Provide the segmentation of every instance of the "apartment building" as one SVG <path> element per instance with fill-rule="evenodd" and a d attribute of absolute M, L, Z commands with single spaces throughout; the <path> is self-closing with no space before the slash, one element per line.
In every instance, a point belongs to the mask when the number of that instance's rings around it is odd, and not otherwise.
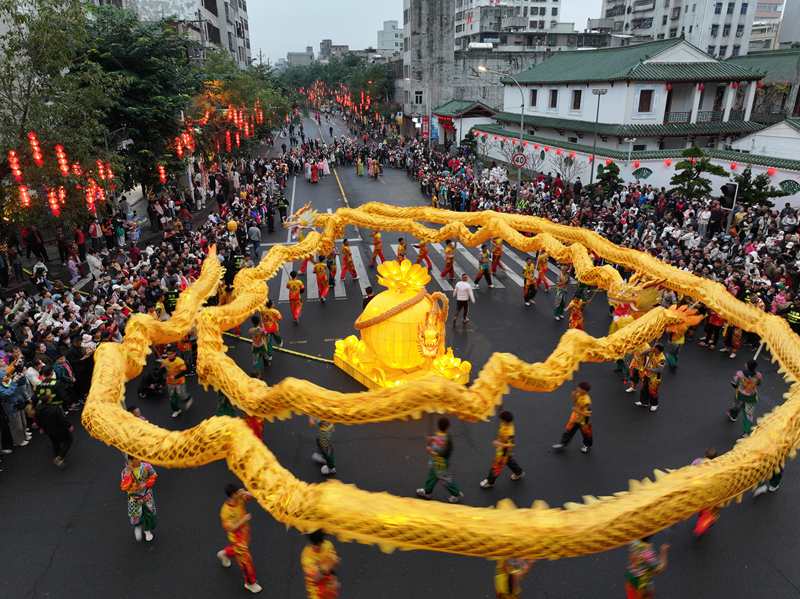
<path fill-rule="evenodd" d="M 638 41 L 660 40 L 681 37 L 715 57 L 724 58 L 748 54 L 757 5 L 762 2 L 754 0 L 603 0 L 601 18 L 613 21 L 613 32 L 631 35 Z"/>
<path fill-rule="evenodd" d="M 512 32 L 530 32 L 547 33 L 558 26 L 561 14 L 561 0 L 455 0 L 455 41 L 457 49 L 467 49 L 470 43 L 498 43 L 501 34 Z"/>
<path fill-rule="evenodd" d="M 197 35 L 197 39 L 207 47 L 214 47 L 228 51 L 239 67 L 244 68 L 250 64 L 251 58 L 249 23 L 246 0 L 122 0 L 107 3 L 117 5 L 122 4 L 127 8 L 136 11 L 140 19 L 144 21 L 173 17 L 190 24 Z"/>
<path fill-rule="evenodd" d="M 386 56 L 391 56 L 402 53 L 403 49 L 403 31 L 399 26 L 399 22 L 395 20 L 384 21 L 382 29 L 378 30 L 377 35 L 377 44 L 376 48 L 379 54 Z"/>
<path fill-rule="evenodd" d="M 778 43 L 785 0 L 757 0 L 754 21 L 749 47 L 749 51 L 759 51 L 770 50 L 778 48 Z"/>

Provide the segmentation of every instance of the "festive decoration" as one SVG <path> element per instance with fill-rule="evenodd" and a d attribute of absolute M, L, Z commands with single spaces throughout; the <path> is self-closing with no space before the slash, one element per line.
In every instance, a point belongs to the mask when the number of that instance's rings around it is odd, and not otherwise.
<path fill-rule="evenodd" d="M 583 361 L 618 360 L 645 342 L 653 343 L 669 330 L 682 331 L 696 321 L 691 309 L 656 307 L 610 336 L 599 339 L 571 329 L 545 361 L 530 364 L 508 354 L 493 354 L 469 388 L 435 375 L 387 389 L 348 394 L 333 391 L 290 377 L 271 387 L 245 373 L 228 354 L 221 333 L 245 320 L 268 301 L 269 291 L 263 280 L 275 277 L 285 263 L 333 251 L 336 238 L 346 225 L 411 233 L 428 244 L 454 238 L 471 248 L 496 235 L 523 253 L 544 251 L 555 261 L 574 265 L 576 279 L 618 297 L 632 296 L 650 282 L 712 307 L 726 321 L 761 338 L 782 372 L 792 381 L 800 379 L 800 340 L 782 319 L 736 299 L 717 283 L 671 267 L 644 253 L 612 244 L 592 231 L 552 223 L 540 218 L 494 213 L 462 213 L 423 208 L 403 208 L 373 203 L 333 214 L 318 214 L 314 223 L 323 233 L 312 232 L 298 245 L 272 247 L 258 265 L 238 272 L 232 301 L 222 306 L 203 307 L 204 301 L 216 291 L 223 270 L 212 247 L 198 280 L 184 292 L 172 317 L 164 323 L 142 313 L 131 317 L 122 343 L 102 343 L 95 353 L 93 384 L 82 412 L 82 422 L 89 434 L 122 451 L 157 465 L 189 468 L 224 459 L 262 505 L 279 521 L 305 532 L 321 528 L 338 537 L 391 549 L 427 550 L 489 558 L 504 556 L 557 559 L 607 551 L 672 526 L 711 506 L 725 506 L 773 475 L 795 451 L 800 429 L 800 387 L 790 386 L 784 401 L 759 420 L 757 427 L 724 455 L 702 465 L 655 472 L 652 480 L 631 481 L 628 490 L 554 508 L 538 501 L 530 508 L 500 510 L 425 502 L 378 493 L 369 493 L 334 480 L 314 485 L 296 479 L 240 419 L 213 417 L 185 431 L 166 431 L 131 414 L 119 402 L 128 380 L 142 373 L 151 346 L 177 342 L 196 327 L 198 339 L 198 382 L 229 394 L 232 403 L 247 414 L 273 419 L 303 413 L 335 423 L 360 424 L 445 412 L 465 420 L 488 419 L 511 387 L 527 391 L 551 391 L 572 378 Z M 595 265 L 592 255 L 640 274 L 648 283 L 626 282 L 615 268 Z M 437 363 L 445 370 L 456 366 L 447 353 Z M 436 223 L 440 228 L 428 228 L 417 221 Z"/>
<path fill-rule="evenodd" d="M 738 163 L 734 162 L 731 162 L 730 164 L 730 168 L 732 171 L 736 171 L 738 168 Z"/>
<path fill-rule="evenodd" d="M 576 152 L 574 151 L 570 151 L 568 155 L 569 158 L 574 160 L 576 156 Z"/>
<path fill-rule="evenodd" d="M 607 167 L 611 166 L 614 162 L 612 159 L 606 159 L 605 162 L 605 166 Z"/>
<path fill-rule="evenodd" d="M 105 169 L 107 180 L 112 181 L 115 177 L 114 173 L 112 169 L 111 164 L 108 160 L 105 164 Z"/>
<path fill-rule="evenodd" d="M 700 92 L 704 91 L 705 87 L 704 83 L 699 83 L 697 84 L 697 88 Z"/>
<path fill-rule="evenodd" d="M 157 169 L 159 180 L 159 181 L 162 185 L 166 184 L 168 180 L 166 170 L 163 164 L 159 164 L 157 165 Z"/>
<path fill-rule="evenodd" d="M 672 159 L 668 158 L 663 161 L 664 166 L 668 168 L 671 167 L 672 163 Z"/>
<path fill-rule="evenodd" d="M 96 213 L 95 197 L 97 188 L 96 183 L 93 179 L 89 179 L 89 181 L 85 188 L 85 199 L 86 207 L 88 212 L 94 214 Z"/>
<path fill-rule="evenodd" d="M 641 162 L 638 160 L 634 160 L 632 163 L 632 165 L 634 169 L 638 169 L 641 165 Z"/>
<path fill-rule="evenodd" d="M 176 154 L 179 159 L 183 159 L 184 155 L 184 143 L 182 137 L 178 135 L 174 141 L 175 150 Z"/>
<path fill-rule="evenodd" d="M 672 91 L 673 87 L 672 83 L 669 83 L 669 81 L 666 85 L 666 90 L 669 91 L 667 92 Z"/>
<path fill-rule="evenodd" d="M 774 177 L 778 172 L 778 170 L 774 167 L 769 167 L 766 172 L 769 177 Z"/>
<path fill-rule="evenodd" d="M 61 212 L 61 208 L 58 197 L 57 192 L 55 188 L 47 188 L 47 195 L 48 205 L 54 217 L 59 217 Z"/>
<path fill-rule="evenodd" d="M 65 205 L 66 203 L 67 195 L 67 191 L 65 187 L 63 186 L 59 186 L 57 193 L 58 197 L 58 201 L 61 206 Z"/>
<path fill-rule="evenodd" d="M 26 209 L 30 207 L 31 200 L 28 188 L 26 185 L 19 185 L 18 187 L 20 198 L 20 203 L 21 207 Z"/>
<path fill-rule="evenodd" d="M 225 135 L 225 146 L 227 154 L 232 152 L 232 141 L 231 134 L 230 130 L 226 130 Z"/>
<path fill-rule="evenodd" d="M 555 155 L 561 156 L 563 154 L 563 150 L 561 148 L 557 148 L 555 152 L 557 154 Z"/>
<path fill-rule="evenodd" d="M 98 159 L 96 162 L 97 171 L 98 177 L 101 181 L 105 181 L 106 179 L 105 165 L 102 161 Z"/>
<path fill-rule="evenodd" d="M 445 344 L 448 298 L 440 292 L 428 294 L 425 287 L 431 278 L 425 267 L 405 261 L 387 261 L 378 266 L 378 282 L 388 288 L 371 300 L 354 325 L 361 333 L 361 340 L 354 336 L 336 342 L 334 361 L 336 365 L 368 388 L 390 387 L 422 377 L 434 371 L 434 361 L 445 354 Z M 451 380 L 461 383 L 468 382 L 472 364 L 459 361 L 459 367 L 453 372 Z"/>
<path fill-rule="evenodd" d="M 63 146 L 57 143 L 54 148 L 56 156 L 58 167 L 61 175 L 65 177 L 69 176 L 70 172 L 70 168 L 67 155 L 65 150 Z"/>
<path fill-rule="evenodd" d="M 9 168 L 11 172 L 13 179 L 18 183 L 22 183 L 23 179 L 23 173 L 20 166 L 19 158 L 15 150 L 8 150 L 8 160 Z"/>
<path fill-rule="evenodd" d="M 226 227 L 229 232 L 234 233 L 237 231 L 238 227 L 238 222 L 233 220 L 227 222 Z"/>
<path fill-rule="evenodd" d="M 32 154 L 33 160 L 35 165 L 40 168 L 44 165 L 44 161 L 39 142 L 38 138 L 35 132 L 30 131 L 27 135 Z"/>
<path fill-rule="evenodd" d="M 235 139 L 236 147 L 239 148 L 240 148 L 240 146 L 241 140 L 239 131 L 236 131 L 235 134 Z"/>
<path fill-rule="evenodd" d="M 82 175 L 82 169 L 81 165 L 77 162 L 74 162 L 71 167 L 72 173 L 73 175 L 77 177 L 81 177 Z"/>

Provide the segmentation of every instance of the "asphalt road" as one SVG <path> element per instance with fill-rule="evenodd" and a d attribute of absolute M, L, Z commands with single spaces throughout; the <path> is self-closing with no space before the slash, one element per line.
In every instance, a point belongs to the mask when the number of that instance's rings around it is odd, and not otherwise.
<path fill-rule="evenodd" d="M 38 434 L 30 446 L 5 458 L 0 480 L 0 598 L 72 598 L 93 596 L 122 598 L 245 597 L 238 569 L 222 570 L 214 554 L 226 541 L 217 519 L 225 484 L 233 479 L 222 462 L 196 470 L 161 470 L 156 490 L 160 523 L 153 544 L 136 544 L 127 520 L 124 495 L 117 489 L 123 456 L 79 431 L 66 469 L 57 471 L 51 463 L 49 442 Z M 469 505 L 488 506 L 507 496 L 523 507 L 540 498 L 553 505 L 626 489 L 630 478 L 640 479 L 659 469 L 683 466 L 712 446 L 723 452 L 734 444 L 741 426 L 728 423 L 723 413 L 731 399 L 730 376 L 751 356 L 748 350 L 735 360 L 687 344 L 677 373 L 664 376 L 661 410 L 653 415 L 635 408 L 609 364 L 583 366 L 574 380 L 588 380 L 593 385 L 595 446 L 590 456 L 580 454 L 577 441 L 561 456 L 550 452 L 569 414 L 569 385 L 552 394 L 510 393 L 505 406 L 516 414 L 518 459 L 528 476 L 515 484 L 505 474 L 491 491 L 477 487 L 490 465 L 496 422 L 473 424 L 454 422 L 453 471 Z M 657 580 L 658 597 L 746 598 L 800 596 L 800 574 L 795 561 L 800 552 L 800 526 L 794 502 L 800 491 L 795 465 L 790 463 L 780 492 L 727 508 L 713 531 L 699 543 L 692 540 L 689 521 L 657 535 L 657 542 L 671 543 L 670 566 Z M 377 548 L 339 542 L 343 597 L 401 599 L 421 597 L 493 598 L 493 565 L 486 561 L 426 552 L 381 553 Z M 478 290 L 471 325 L 448 330 L 448 342 L 459 356 L 473 362 L 476 373 L 494 351 L 512 352 L 529 361 L 542 360 L 555 346 L 566 327 L 552 319 L 552 297 L 540 292 L 535 308 L 522 307 L 520 288 L 510 275 L 499 279 L 506 287 Z M 432 416 L 419 421 L 337 428 L 335 438 L 338 478 L 368 490 L 411 496 L 426 475 L 425 436 L 433 431 Z M 625 549 L 583 558 L 537 563 L 525 581 L 524 598 L 623 598 Z M 297 599 L 305 596 L 299 562 L 303 539 L 254 505 L 252 552 L 264 596 Z M 285 320 L 282 330 L 288 348 L 330 358 L 334 339 L 350 334 L 361 305 L 361 285 L 348 279 L 338 298 L 323 305 L 310 298 L 298 327 Z M 310 458 L 316 434 L 301 416 L 265 427 L 265 442 L 285 466 L 302 479 L 313 483 L 323 479 Z M 422 202 L 416 184 L 401 171 L 387 170 L 379 182 L 357 177 L 350 168 L 338 170 L 351 207 L 375 200 L 411 206 Z M 346 392 L 360 387 L 333 366 L 277 354 L 271 369 L 271 382 L 293 375 Z M 217 397 L 190 383 L 196 406 L 179 420 L 171 420 L 166 402 L 137 403 L 135 382 L 130 385 L 128 402 L 139 404 L 147 419 L 168 428 L 187 428 L 214 413 Z M 332 176 L 314 187 L 300 178 L 290 186 L 296 208 L 308 201 L 323 211 L 344 205 Z M 765 358 L 761 360 L 767 372 L 759 414 L 779 403 L 786 387 Z M 609 320 L 607 305 L 600 295 L 587 309 L 587 331 L 604 336 Z M 242 364 L 250 364 L 249 346 L 232 340 L 231 353 Z M 271 283 L 271 295 L 288 320 L 288 305 L 280 301 L 280 280 Z M 458 254 L 457 264 L 471 275 L 474 269 L 465 254 Z M 285 230 L 264 239 L 265 244 L 287 241 Z M 353 241 L 354 246 L 368 261 L 370 245 Z M 387 234 L 384 239 L 387 250 L 398 236 Z M 520 275 L 521 267 L 509 258 L 510 270 Z M 347 238 L 358 240 L 361 232 L 348 229 Z M 379 291 L 373 270 L 368 272 L 370 283 Z M 437 489 L 437 500 L 445 500 L 444 490 Z M 436 266 L 444 260 L 431 251 Z M 441 288 L 432 280 L 429 290 Z"/>

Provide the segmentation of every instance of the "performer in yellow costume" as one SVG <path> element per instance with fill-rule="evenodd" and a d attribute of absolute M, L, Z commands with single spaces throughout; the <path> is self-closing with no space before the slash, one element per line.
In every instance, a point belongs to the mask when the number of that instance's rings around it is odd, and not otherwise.
<path fill-rule="evenodd" d="M 288 281 L 286 286 L 289 291 L 289 298 L 290 308 L 295 325 L 299 322 L 303 304 L 301 296 L 305 289 L 304 284 L 297 277 L 297 272 L 293 270 L 290 274 L 290 280 Z"/>
<path fill-rule="evenodd" d="M 325 535 L 320 529 L 308 535 L 309 544 L 302 550 L 301 563 L 309 599 L 335 599 L 339 598 L 340 585 L 335 571 L 339 564 L 340 560 L 332 543 L 325 539 Z"/>

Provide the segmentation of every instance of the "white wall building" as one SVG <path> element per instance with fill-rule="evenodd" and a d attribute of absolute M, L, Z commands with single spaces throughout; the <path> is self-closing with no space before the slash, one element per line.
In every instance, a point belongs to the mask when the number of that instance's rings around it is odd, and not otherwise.
<path fill-rule="evenodd" d="M 764 73 L 742 66 L 736 61 L 720 61 L 679 38 L 613 49 L 559 53 L 515 77 L 522 89 L 510 80 L 504 81 L 504 112 L 495 114 L 496 125 L 477 124 L 472 130 L 479 135 L 479 150 L 491 158 L 508 162 L 513 151 L 525 152 L 536 171 L 557 172 L 567 157 L 574 166 L 569 175 L 589 182 L 593 163 L 616 162 L 624 179 L 635 179 L 660 187 L 667 187 L 683 151 L 692 146 L 700 147 L 729 172 L 751 165 L 755 174 L 766 173 L 778 184 L 796 194 L 800 189 L 800 122 L 790 120 L 770 128 L 751 120 L 756 93 Z M 519 141 L 521 116 L 524 122 L 522 146 Z M 721 185 L 726 179 L 713 179 L 714 185 Z"/>
<path fill-rule="evenodd" d="M 455 0 L 455 40 L 457 48 L 466 49 L 471 42 L 499 43 L 499 34 L 510 32 L 548 32 L 558 26 L 561 15 L 561 0 Z"/>
<path fill-rule="evenodd" d="M 403 49 L 403 31 L 399 26 L 399 22 L 394 19 L 389 21 L 384 21 L 382 29 L 378 30 L 377 35 L 377 50 L 379 54 L 386 56 L 391 56 L 402 53 Z"/>
<path fill-rule="evenodd" d="M 632 35 L 641 41 L 658 40 L 682 37 L 691 43 L 712 55 L 722 58 L 747 54 L 758 0 L 694 0 L 691 4 L 680 0 L 603 0 L 602 18 L 612 20 L 614 32 Z"/>
<path fill-rule="evenodd" d="M 779 39 L 779 43 L 781 47 L 791 46 L 793 44 L 800 43 L 800 0 L 787 0 L 783 12 L 782 24 Z"/>

